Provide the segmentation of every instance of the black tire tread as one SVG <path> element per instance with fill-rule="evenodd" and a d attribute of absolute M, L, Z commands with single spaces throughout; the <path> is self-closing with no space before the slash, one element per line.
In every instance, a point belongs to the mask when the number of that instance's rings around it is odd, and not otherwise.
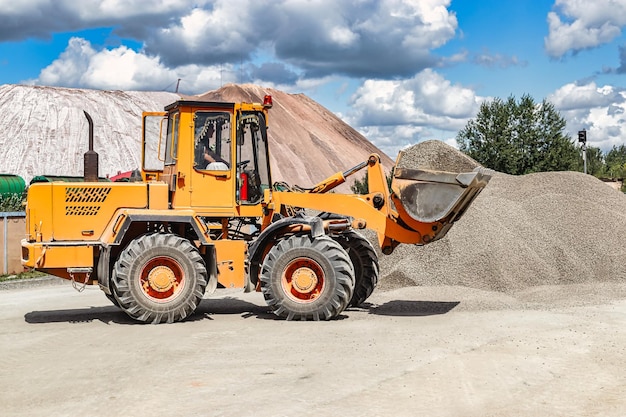
<path fill-rule="evenodd" d="M 354 271 L 348 255 L 342 247 L 332 239 L 326 236 L 314 238 L 308 235 L 294 235 L 282 240 L 269 251 L 262 265 L 260 279 L 262 292 L 268 305 L 277 316 L 291 320 L 312 320 L 316 321 L 333 319 L 345 310 L 352 296 L 354 288 Z M 326 276 L 327 280 L 335 279 L 335 283 L 329 282 L 329 289 L 333 292 L 326 302 L 297 305 L 288 301 L 286 295 L 280 290 L 276 290 L 278 284 L 273 280 L 280 279 L 273 274 L 277 261 L 283 256 L 294 250 L 301 249 L 319 253 L 328 260 L 332 266 L 333 273 Z"/>
<path fill-rule="evenodd" d="M 182 237 L 170 234 L 155 233 L 142 236 L 130 242 L 128 246 L 122 251 L 114 267 L 114 272 L 112 276 L 112 287 L 114 296 L 118 303 L 120 308 L 126 312 L 129 316 L 139 321 L 156 324 L 165 322 L 170 323 L 182 320 L 194 312 L 203 297 L 208 279 L 205 263 L 195 246 Z M 176 298 L 174 302 L 161 305 L 156 305 L 152 308 L 147 307 L 138 300 L 131 289 L 132 281 L 131 275 L 137 259 L 149 250 L 153 250 L 156 248 L 171 257 L 179 256 L 183 258 L 181 264 L 188 260 L 191 267 L 187 278 L 187 285 L 192 286 L 183 297 Z"/>
<path fill-rule="evenodd" d="M 335 237 L 335 238 L 347 252 L 354 267 L 355 273 L 355 286 L 353 295 L 347 307 L 357 307 L 363 304 L 371 295 L 378 284 L 380 268 L 376 252 L 370 242 L 359 233 L 353 230 L 350 230 Z"/>

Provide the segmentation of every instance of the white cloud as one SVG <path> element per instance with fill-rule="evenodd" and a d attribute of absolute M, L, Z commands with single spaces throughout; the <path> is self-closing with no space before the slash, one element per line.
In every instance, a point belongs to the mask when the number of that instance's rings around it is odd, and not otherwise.
<path fill-rule="evenodd" d="M 130 17 L 140 16 L 150 14 L 164 14 L 186 9 L 193 4 L 206 4 L 208 1 L 168 0 L 153 0 L 147 5 L 145 0 L 81 0 L 80 2 L 64 0 L 63 3 L 71 10 L 76 10 L 81 17 L 86 20 L 93 20 L 105 18 L 118 19 L 126 19 Z M 50 1 L 57 4 L 58 0 Z"/>
<path fill-rule="evenodd" d="M 273 54 L 278 59 L 302 69 L 309 77 L 321 77 L 335 73 L 357 76 L 376 76 L 411 75 L 435 62 L 429 51 L 444 44 L 454 36 L 457 26 L 456 16 L 447 9 L 451 0 L 424 0 L 420 1 L 396 0 L 341 2 L 334 0 L 303 1 L 299 0 L 242 0 L 236 1 L 216 0 L 210 8 L 196 7 L 183 16 L 172 20 L 166 27 L 156 28 L 146 40 L 146 51 L 151 54 L 158 54 L 167 65 L 180 65 L 191 62 L 209 64 L 219 62 L 238 63 L 252 58 L 261 51 Z M 237 19 L 228 18 L 235 15 Z"/>
<path fill-rule="evenodd" d="M 2 10 L 2 13 L 11 16 L 18 16 L 23 15 L 27 13 L 36 13 L 41 7 L 51 3 L 51 0 L 23 0 L 19 1 L 9 0 L 0 0 L 0 10 Z"/>
<path fill-rule="evenodd" d="M 413 47 L 430 49 L 438 47 L 446 43 L 450 38 L 454 36 L 458 23 L 455 14 L 450 12 L 447 8 L 450 4 L 450 0 L 421 0 L 415 1 L 398 0 L 398 1 L 389 1 L 390 15 L 401 18 L 409 16 L 421 23 L 414 26 L 407 36 L 403 43 L 404 47 Z"/>
<path fill-rule="evenodd" d="M 397 155 L 400 150 L 411 146 L 424 139 L 429 138 L 428 129 L 420 126 L 396 125 L 398 126 L 367 126 L 356 129 L 367 138 L 389 157 L 395 160 Z"/>
<path fill-rule="evenodd" d="M 329 35 L 330 39 L 339 46 L 346 48 L 351 46 L 355 44 L 359 37 L 358 34 L 356 34 L 348 28 L 344 27 L 335 27 L 330 30 Z"/>
<path fill-rule="evenodd" d="M 566 110 L 587 109 L 595 107 L 605 107 L 617 101 L 622 101 L 620 94 L 614 87 L 608 86 L 598 87 L 594 81 L 587 84 L 581 85 L 573 83 L 566 84 L 558 89 L 548 97 L 548 101 L 554 104 L 557 109 L 562 110 Z"/>
<path fill-rule="evenodd" d="M 485 49 L 480 53 L 474 55 L 472 61 L 477 64 L 485 67 L 492 68 L 498 67 L 499 68 L 507 68 L 515 66 L 519 66 L 524 67 L 528 65 L 527 61 L 520 60 L 516 55 L 505 55 L 498 53 L 492 53 Z"/>
<path fill-rule="evenodd" d="M 320 78 L 338 74 L 352 77 L 375 78 L 409 77 L 425 68 L 433 67 L 440 59 L 431 54 L 432 50 L 443 45 L 455 36 L 458 24 L 455 14 L 449 10 L 451 0 L 364 0 L 348 2 L 332 0 L 156 0 L 148 4 L 141 0 L 34 0 L 14 1 L 0 0 L 0 40 L 21 40 L 31 37 L 46 38 L 53 33 L 78 31 L 93 28 L 112 28 L 112 34 L 120 39 L 131 39 L 142 44 L 142 55 L 159 57 L 161 65 L 172 68 L 195 64 L 201 66 L 258 64 L 261 55 L 298 69 L 298 74 L 305 78 Z M 286 81 L 278 78 L 269 81 L 278 83 Z"/>
<path fill-rule="evenodd" d="M 408 80 L 367 80 L 357 90 L 352 98 L 352 110 L 346 117 L 349 124 L 356 126 L 363 132 L 367 132 L 366 136 L 387 153 L 392 156 L 403 147 L 423 139 L 433 139 L 429 135 L 436 131 L 439 138 L 442 134 L 448 139 L 464 126 L 470 118 L 475 116 L 483 99 L 475 94 L 473 90 L 462 86 L 453 84 L 434 71 L 427 69 Z"/>
<path fill-rule="evenodd" d="M 167 12 L 196 4 L 206 4 L 208 1 L 168 0 L 154 0 L 150 2 L 150 8 L 146 7 L 145 0 L 82 0 L 78 2 L 71 0 L 0 0 L 0 9 L 4 13 L 9 13 L 17 16 L 35 12 L 35 11 L 52 6 L 64 11 L 66 13 L 78 16 L 85 20 L 95 20 L 105 17 L 113 17 L 122 18 L 149 13 L 162 12 Z"/>
<path fill-rule="evenodd" d="M 411 78 L 404 80 L 367 80 L 355 93 L 352 99 L 352 103 L 355 113 L 355 119 L 358 125 L 370 125 L 371 119 L 380 122 L 375 124 L 433 124 L 432 122 L 440 121 L 443 127 L 447 126 L 454 130 L 460 120 L 463 125 L 467 119 L 475 114 L 481 101 L 472 90 L 452 83 L 433 70 L 427 69 Z"/>
<path fill-rule="evenodd" d="M 574 138 L 578 130 L 587 129 L 588 145 L 601 148 L 605 152 L 611 149 L 613 145 L 618 146 L 626 142 L 626 92 L 609 85 L 598 86 L 593 82 L 584 85 L 568 84 L 563 86 L 550 95 L 547 100 L 553 103 L 567 121 L 567 129 Z"/>
<path fill-rule="evenodd" d="M 71 38 L 66 49 L 57 60 L 42 70 L 38 78 L 29 83 L 57 86 L 67 86 L 100 89 L 139 90 L 161 90 L 175 83 L 178 78 L 182 79 L 180 92 L 194 93 L 219 88 L 222 83 L 234 82 L 234 72 L 227 67 L 216 67 L 193 65 L 187 65 L 175 68 L 168 68 L 161 63 L 159 58 L 135 51 L 124 46 L 97 51 L 87 40 L 80 38 Z"/>
<path fill-rule="evenodd" d="M 147 40 L 146 48 L 149 52 L 162 55 L 166 61 L 176 63 L 199 63 L 213 60 L 218 61 L 220 56 L 240 57 L 243 55 L 246 59 L 257 44 L 250 42 L 258 28 L 252 25 L 250 14 L 254 14 L 254 9 L 250 10 L 246 5 L 242 5 L 235 2 L 218 2 L 213 10 L 194 8 L 186 15 L 180 18 L 179 22 L 168 27 L 156 30 L 155 34 Z M 236 19 L 228 18 L 237 15 Z"/>
<path fill-rule="evenodd" d="M 96 53 L 89 42 L 81 38 L 71 38 L 65 51 L 51 64 L 42 70 L 36 82 L 44 85 L 61 86 L 81 86 L 81 79 L 87 70 L 89 66 L 90 61 Z"/>
<path fill-rule="evenodd" d="M 556 0 L 555 5 L 556 11 L 549 12 L 547 18 L 549 29 L 549 34 L 544 40 L 546 50 L 550 56 L 558 58 L 570 51 L 574 52 L 588 48 L 592 48 L 611 41 L 621 35 L 621 30 L 626 24 L 626 0 Z"/>
<path fill-rule="evenodd" d="M 31 37 L 48 38 L 51 32 L 65 32 L 85 29 L 95 27 L 114 27 L 121 32 L 128 33 L 137 33 L 162 25 L 186 12 L 190 7 L 208 4 L 207 0 L 196 1 L 190 0 L 157 0 L 151 1 L 148 6 L 144 0 L 83 0 L 79 1 L 71 0 L 0 0 L 0 40 L 21 40 Z"/>

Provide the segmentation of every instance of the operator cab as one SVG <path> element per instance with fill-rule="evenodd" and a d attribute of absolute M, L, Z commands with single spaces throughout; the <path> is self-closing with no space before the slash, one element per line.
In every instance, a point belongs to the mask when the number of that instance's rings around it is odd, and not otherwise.
<path fill-rule="evenodd" d="M 142 163 L 144 180 L 159 180 L 169 184 L 170 208 L 192 208 L 201 214 L 212 215 L 242 215 L 236 206 L 257 206 L 262 202 L 265 190 L 270 188 L 271 183 L 267 137 L 267 109 L 271 107 L 271 98 L 266 98 L 264 104 L 208 102 L 180 100 L 165 107 L 166 113 L 143 113 L 143 148 Z"/>

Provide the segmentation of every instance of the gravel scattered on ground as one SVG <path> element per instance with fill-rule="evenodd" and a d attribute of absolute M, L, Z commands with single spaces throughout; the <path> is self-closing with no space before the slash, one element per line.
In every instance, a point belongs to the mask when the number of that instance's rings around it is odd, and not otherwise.
<path fill-rule="evenodd" d="M 514 292 L 541 285 L 580 284 L 595 282 L 618 282 L 626 278 L 626 196 L 612 189 L 593 176 L 575 172 L 550 172 L 516 176 L 497 173 L 463 216 L 441 240 L 422 247 L 401 244 L 390 256 L 380 255 L 381 270 L 380 289 L 387 290 L 408 286 L 459 285 L 480 289 L 504 292 Z M 453 171 L 466 167 L 461 152 L 441 142 L 428 141 L 414 146 L 405 151 L 401 162 Z"/>
<path fill-rule="evenodd" d="M 51 276 L 44 276 L 40 277 L 28 278 L 16 279 L 8 280 L 0 282 L 0 291 L 7 290 L 45 286 L 54 285 L 62 285 L 69 284 L 69 281 L 57 277 Z"/>

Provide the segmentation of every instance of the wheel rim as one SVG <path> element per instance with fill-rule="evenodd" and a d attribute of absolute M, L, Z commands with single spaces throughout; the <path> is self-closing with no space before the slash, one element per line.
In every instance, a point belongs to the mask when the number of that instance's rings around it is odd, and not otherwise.
<path fill-rule="evenodd" d="M 299 258 L 290 262 L 284 270 L 281 279 L 281 283 L 284 291 L 292 300 L 303 303 L 312 302 L 322 293 L 325 285 L 325 277 L 323 269 L 317 262 L 309 258 Z"/>
<path fill-rule="evenodd" d="M 145 295 L 153 301 L 162 302 L 167 302 L 174 298 L 180 293 L 184 283 L 184 274 L 183 269 L 177 261 L 169 257 L 156 257 L 147 262 L 142 269 L 140 279 L 141 287 Z"/>

